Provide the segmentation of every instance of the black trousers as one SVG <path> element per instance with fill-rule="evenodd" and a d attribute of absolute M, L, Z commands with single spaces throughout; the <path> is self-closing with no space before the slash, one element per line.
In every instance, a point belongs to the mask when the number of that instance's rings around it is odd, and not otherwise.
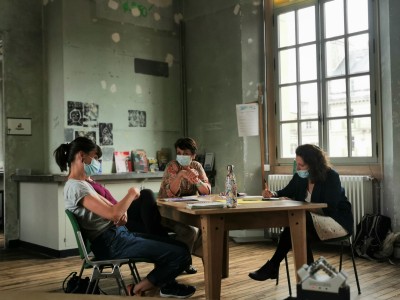
<path fill-rule="evenodd" d="M 132 203 L 127 212 L 128 217 L 128 221 L 126 225 L 127 229 L 132 232 L 141 233 L 164 237 L 168 237 L 168 230 L 161 225 L 161 216 L 158 209 L 154 195 L 152 191 L 148 189 L 145 189 L 140 192 L 140 197 L 134 201 Z"/>
<path fill-rule="evenodd" d="M 278 266 L 285 257 L 292 247 L 291 238 L 290 227 L 285 227 L 280 236 L 277 248 L 273 256 L 270 261 L 273 265 Z M 311 246 L 312 243 L 320 240 L 317 234 L 313 224 L 311 215 L 308 211 L 306 214 L 306 227 L 307 249 L 307 264 L 314 262 Z"/>

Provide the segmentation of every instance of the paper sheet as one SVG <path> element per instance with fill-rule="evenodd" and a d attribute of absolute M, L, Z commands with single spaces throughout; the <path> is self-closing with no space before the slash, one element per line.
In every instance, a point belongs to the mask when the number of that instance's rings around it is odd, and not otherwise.
<path fill-rule="evenodd" d="M 258 118 L 259 120 L 258 103 L 251 103 L 249 104 L 237 104 L 236 109 L 238 128 L 238 133 L 239 137 L 250 136 L 255 136 L 259 135 L 259 129 Z"/>

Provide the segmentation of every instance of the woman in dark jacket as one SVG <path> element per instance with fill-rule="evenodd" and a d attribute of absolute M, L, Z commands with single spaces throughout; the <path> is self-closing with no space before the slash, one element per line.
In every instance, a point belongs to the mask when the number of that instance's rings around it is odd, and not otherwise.
<path fill-rule="evenodd" d="M 353 217 L 351 209 L 351 204 L 348 200 L 341 185 L 340 179 L 338 173 L 331 168 L 327 156 L 318 146 L 307 144 L 299 146 L 296 150 L 296 157 L 297 171 L 287 186 L 281 190 L 273 192 L 267 189 L 263 191 L 263 197 L 283 197 L 299 201 L 303 201 L 315 203 L 326 203 L 327 207 L 318 212 L 307 213 L 307 264 L 313 263 L 313 257 L 310 245 L 310 241 L 321 240 L 343 236 L 352 233 L 353 227 Z M 279 272 L 279 265 L 291 248 L 291 239 L 289 227 L 286 227 L 281 234 L 276 252 L 271 259 L 264 264 L 259 270 L 249 273 L 250 278 L 261 281 L 268 279 L 277 279 Z"/>

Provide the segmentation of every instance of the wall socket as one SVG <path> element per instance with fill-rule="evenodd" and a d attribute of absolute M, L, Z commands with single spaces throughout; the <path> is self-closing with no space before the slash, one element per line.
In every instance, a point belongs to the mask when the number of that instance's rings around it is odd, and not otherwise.
<path fill-rule="evenodd" d="M 268 164 L 264 164 L 264 171 L 266 172 L 270 171 L 270 165 Z"/>

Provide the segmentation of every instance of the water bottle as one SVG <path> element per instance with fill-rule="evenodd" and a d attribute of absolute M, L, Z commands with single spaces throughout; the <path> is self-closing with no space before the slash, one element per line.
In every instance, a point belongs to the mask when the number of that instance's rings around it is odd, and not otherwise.
<path fill-rule="evenodd" d="M 227 173 L 225 185 L 225 189 L 226 205 L 229 208 L 233 208 L 237 207 L 237 188 L 236 179 L 235 175 L 233 171 L 234 166 L 232 165 L 228 165 L 227 168 Z"/>

